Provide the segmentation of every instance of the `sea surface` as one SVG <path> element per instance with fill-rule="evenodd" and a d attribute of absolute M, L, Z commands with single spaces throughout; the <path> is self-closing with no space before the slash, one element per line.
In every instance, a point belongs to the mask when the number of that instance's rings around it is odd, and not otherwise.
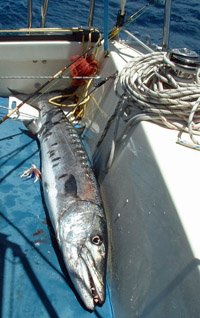
<path fill-rule="evenodd" d="M 200 54 L 200 0 L 172 0 L 171 19 L 170 48 L 185 47 L 196 51 Z M 77 0 L 73 1 L 65 0 L 49 0 L 49 5 L 47 15 L 47 21 L 46 26 L 51 27 L 60 27 L 87 26 L 88 14 L 89 10 L 90 0 Z M 164 12 L 164 1 L 154 1 L 153 5 L 149 6 L 145 13 L 141 16 L 128 27 L 128 30 L 137 34 L 144 39 L 150 39 L 152 43 L 159 45 L 162 43 L 162 27 Z M 0 28 L 18 28 L 27 26 L 27 0 L 0 0 Z M 103 0 L 96 0 L 95 9 L 94 26 L 103 31 Z M 42 0 L 32 0 L 33 20 L 33 27 L 40 27 L 40 21 Z M 115 23 L 120 1 L 114 0 L 109 0 L 109 28 L 111 29 Z M 135 1 L 131 0 L 127 0 L 126 9 L 127 18 L 143 6 L 149 2 L 146 0 L 141 0 Z"/>

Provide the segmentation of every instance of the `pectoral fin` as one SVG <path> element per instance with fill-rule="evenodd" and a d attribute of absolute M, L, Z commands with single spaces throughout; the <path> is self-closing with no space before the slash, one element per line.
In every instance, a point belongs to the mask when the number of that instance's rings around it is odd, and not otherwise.
<path fill-rule="evenodd" d="M 65 189 L 64 189 L 66 194 L 68 195 L 75 196 L 77 195 L 77 183 L 75 177 L 71 174 L 65 183 Z"/>

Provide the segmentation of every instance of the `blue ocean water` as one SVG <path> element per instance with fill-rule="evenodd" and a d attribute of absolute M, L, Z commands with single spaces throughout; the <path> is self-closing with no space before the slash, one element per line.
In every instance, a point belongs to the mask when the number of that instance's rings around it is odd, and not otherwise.
<path fill-rule="evenodd" d="M 186 47 L 200 53 L 200 1 L 198 0 L 172 0 L 171 23 L 170 44 L 170 48 L 179 47 Z M 63 27 L 82 26 L 86 26 L 87 24 L 90 0 L 73 0 L 75 1 L 63 0 L 57 1 L 49 0 L 49 6 L 47 16 L 47 27 L 59 26 Z M 161 46 L 162 40 L 162 28 L 164 1 L 155 1 L 155 4 L 149 7 L 144 14 L 128 27 L 128 30 L 138 33 L 144 38 L 150 36 L 151 41 Z M 27 24 L 27 0 L 8 0 L 6 1 L 0 0 L 0 28 L 14 28 L 25 27 Z M 103 0 L 96 0 L 95 11 L 94 25 L 101 30 L 103 29 Z M 109 25 L 110 29 L 115 23 L 120 1 L 116 0 L 109 0 Z M 127 0 L 126 11 L 128 16 L 135 12 L 149 2 L 146 0 L 141 0 L 137 1 Z M 42 0 L 33 1 L 33 27 L 40 27 L 40 16 Z"/>

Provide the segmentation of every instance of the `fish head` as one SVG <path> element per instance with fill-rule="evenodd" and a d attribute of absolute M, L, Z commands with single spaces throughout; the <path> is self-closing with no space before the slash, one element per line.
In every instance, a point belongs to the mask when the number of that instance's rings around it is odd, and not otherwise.
<path fill-rule="evenodd" d="M 102 305 L 105 299 L 105 280 L 106 272 L 107 250 L 107 229 L 105 216 L 101 207 L 91 202 L 83 201 L 79 201 L 72 204 L 65 212 L 60 222 L 59 239 L 65 264 L 72 282 L 84 304 L 89 310 L 94 310 L 95 305 Z"/>

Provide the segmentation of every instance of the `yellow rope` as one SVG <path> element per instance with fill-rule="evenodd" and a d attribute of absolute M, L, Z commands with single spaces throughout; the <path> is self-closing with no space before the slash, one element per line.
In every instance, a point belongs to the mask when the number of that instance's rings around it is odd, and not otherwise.
<path fill-rule="evenodd" d="M 78 97 L 74 94 L 66 94 L 68 95 L 63 95 L 55 96 L 50 99 L 49 98 L 49 103 L 50 103 L 55 106 L 62 107 L 66 108 L 64 107 L 73 108 L 77 106 L 78 103 L 78 107 L 79 106 L 83 106 L 86 102 L 88 102 L 90 98 L 90 96 L 86 96 L 83 101 L 82 100 L 79 104 L 78 102 L 76 103 L 69 104 L 65 104 L 61 102 L 57 102 L 57 100 L 58 100 L 65 97 L 69 97 L 73 96 L 77 98 L 78 101 Z"/>
<path fill-rule="evenodd" d="M 76 111 L 80 108 L 80 111 L 76 114 L 75 119 L 78 119 L 76 118 L 81 117 L 81 119 L 84 115 L 86 104 L 90 99 L 91 96 L 88 94 L 89 88 L 92 82 L 92 79 L 90 79 L 86 84 L 86 86 L 83 92 L 82 97 L 80 100 L 81 101 L 77 103 L 75 107 L 71 113 L 74 115 Z"/>
<path fill-rule="evenodd" d="M 82 94 L 80 94 L 80 92 L 78 97 L 75 93 L 71 94 L 61 95 L 52 97 L 49 101 L 52 105 L 59 107 L 73 108 L 74 109 L 70 110 L 67 116 L 73 116 L 75 121 L 77 118 L 81 119 L 84 115 L 86 105 L 89 101 L 91 96 L 88 94 L 90 85 L 91 87 L 92 81 L 94 79 L 91 79 L 87 81 L 85 85 L 84 90 L 81 90 Z M 77 98 L 77 102 L 75 103 L 68 104 L 57 101 L 65 97 L 74 97 L 75 101 Z M 84 34 L 83 32 L 82 41 L 82 48 L 84 51 L 85 43 L 85 39 Z M 89 36 L 88 43 L 91 43 L 92 36 L 92 32 L 94 32 L 95 31 L 90 31 Z M 96 57 L 99 47 L 97 47 L 94 53 L 94 57 Z"/>

